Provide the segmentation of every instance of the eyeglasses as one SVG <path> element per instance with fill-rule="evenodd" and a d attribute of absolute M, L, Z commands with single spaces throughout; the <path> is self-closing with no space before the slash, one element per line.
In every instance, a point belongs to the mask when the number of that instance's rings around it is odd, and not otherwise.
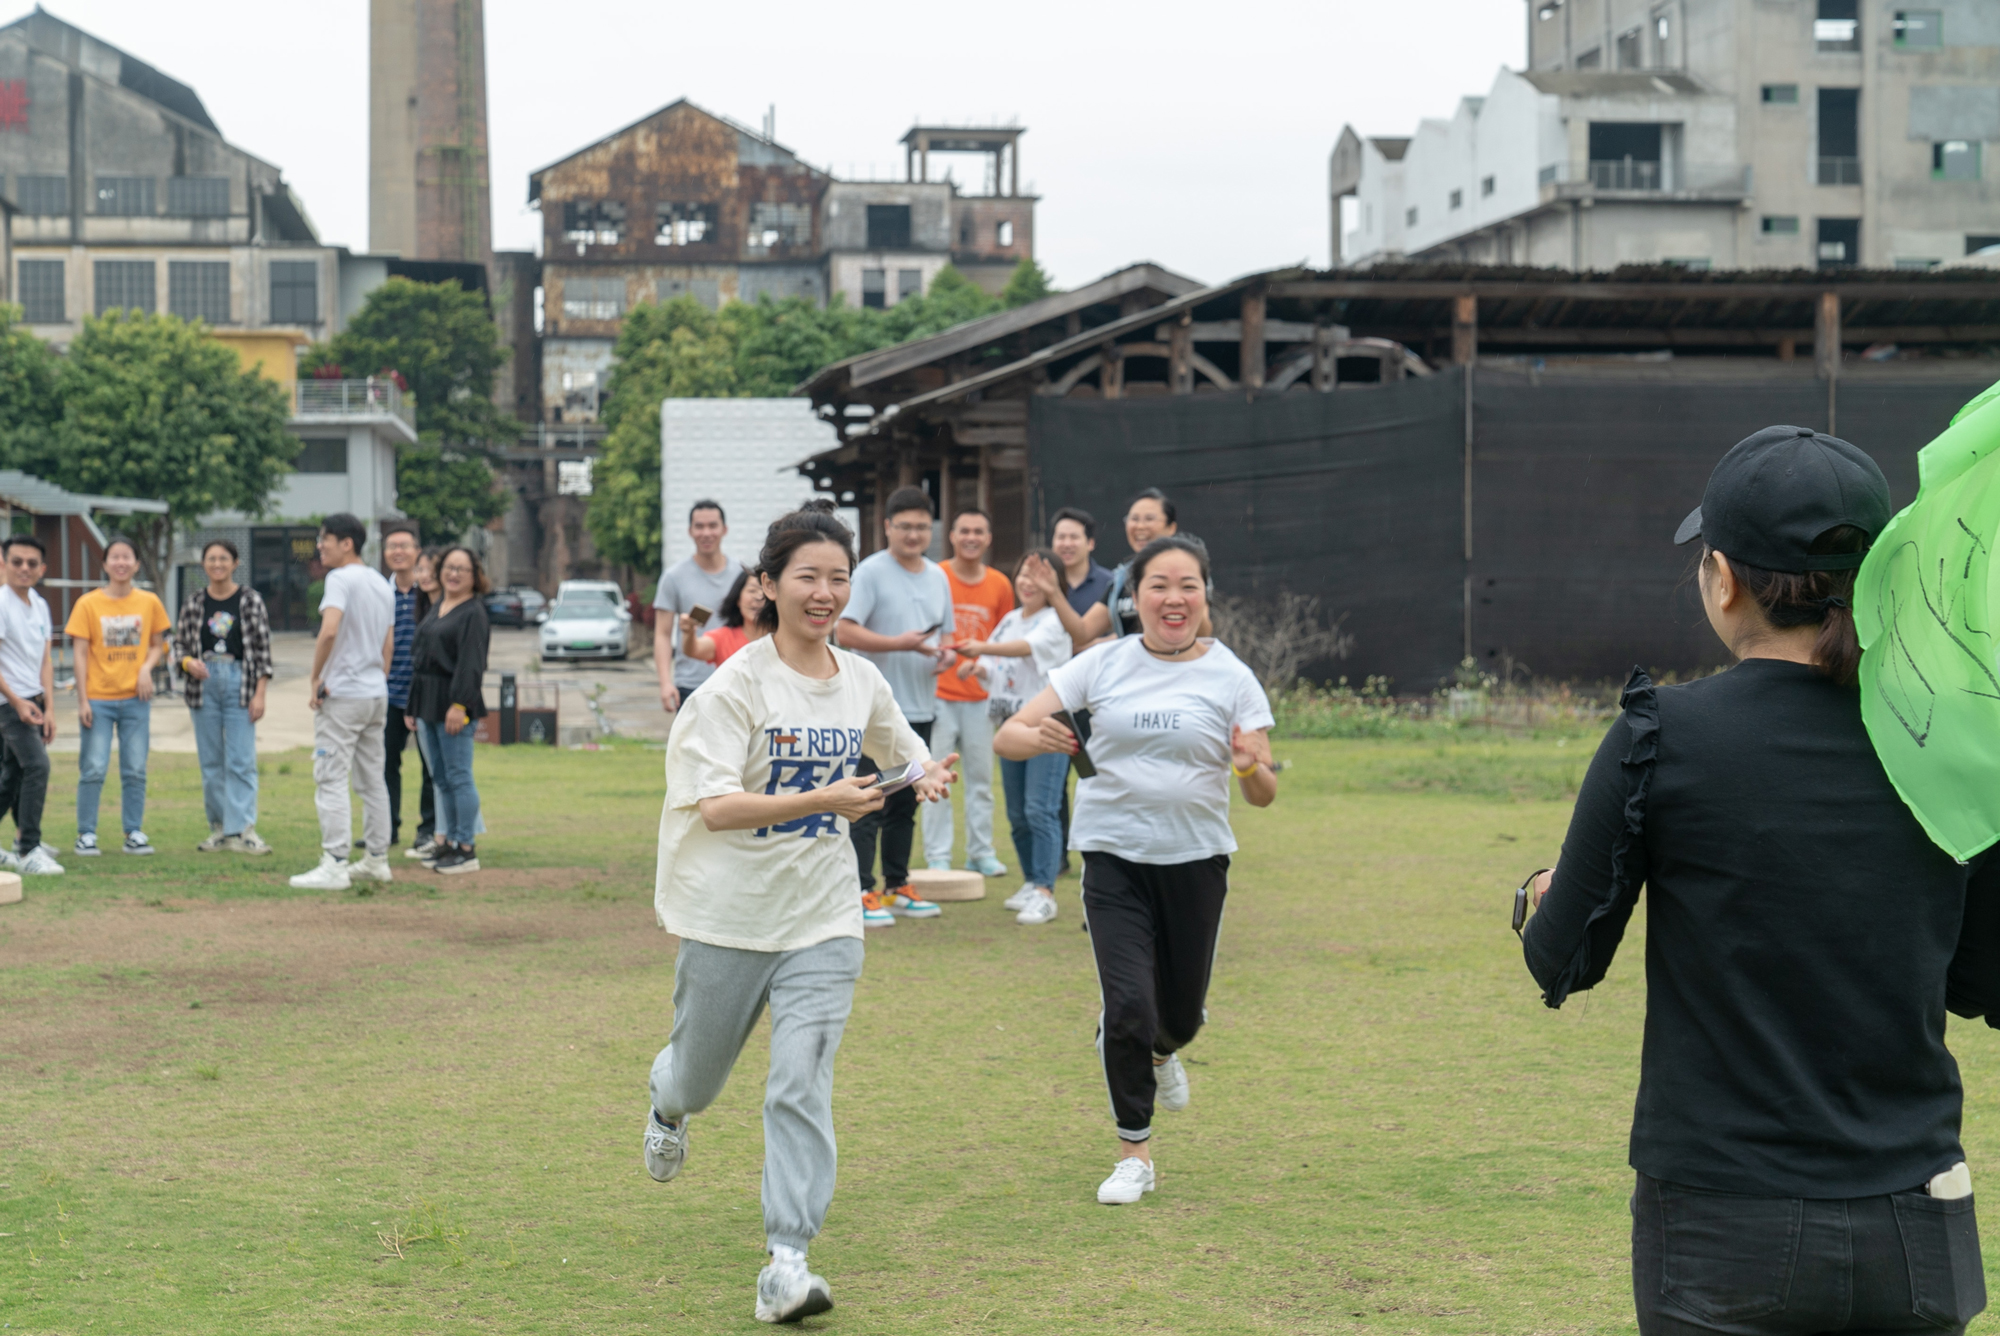
<path fill-rule="evenodd" d="M 896 533 L 912 535 L 929 533 L 933 527 L 930 522 L 916 524 L 904 523 L 891 524 L 890 530 Z"/>

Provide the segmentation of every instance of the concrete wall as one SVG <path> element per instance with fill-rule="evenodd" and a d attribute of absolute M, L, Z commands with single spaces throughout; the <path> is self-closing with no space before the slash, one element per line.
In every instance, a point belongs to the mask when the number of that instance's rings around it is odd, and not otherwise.
<path fill-rule="evenodd" d="M 954 246 L 955 203 L 951 185 L 943 183 L 844 183 L 829 185 L 824 202 L 821 228 L 823 244 L 830 251 L 861 251 L 868 245 L 867 205 L 908 205 L 911 210 L 911 250 L 946 252 Z"/>
<path fill-rule="evenodd" d="M 863 306 L 863 270 L 880 269 L 885 271 L 886 305 L 893 306 L 899 298 L 898 287 L 900 271 L 914 269 L 921 274 L 921 291 L 927 292 L 936 275 L 952 260 L 949 254 L 914 252 L 881 252 L 835 253 L 826 260 L 829 297 L 839 294 L 851 308 Z"/>
<path fill-rule="evenodd" d="M 340 285 L 340 258 L 337 249 L 317 246 L 235 246 L 224 249 L 198 249 L 186 246 L 115 247 L 100 245 L 57 246 L 16 240 L 15 260 L 59 260 L 65 263 L 65 322 L 58 324 L 34 324 L 29 327 L 39 336 L 64 345 L 80 328 L 83 317 L 95 313 L 95 260 L 147 261 L 155 266 L 155 309 L 163 313 L 170 309 L 169 265 L 176 260 L 212 262 L 225 261 L 230 265 L 230 320 L 210 322 L 220 328 L 252 329 L 271 325 L 270 262 L 312 260 L 318 272 L 317 323 L 284 322 L 283 329 L 303 329 L 310 341 L 327 339 L 341 327 L 336 295 Z"/>

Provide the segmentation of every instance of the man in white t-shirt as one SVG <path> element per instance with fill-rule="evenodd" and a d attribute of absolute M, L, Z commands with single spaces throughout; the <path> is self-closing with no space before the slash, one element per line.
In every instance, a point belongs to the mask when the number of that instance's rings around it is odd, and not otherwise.
<path fill-rule="evenodd" d="M 50 764 L 46 747 L 57 731 L 50 705 L 53 695 L 50 611 L 36 588 L 45 568 L 45 546 L 32 535 L 11 535 L 0 546 L 6 562 L 6 590 L 0 593 L 0 694 L 4 694 L 5 708 L 0 710 L 0 741 L 4 741 L 4 756 L 0 756 L 0 814 L 13 811 L 18 829 L 15 851 L 0 851 L 0 866 L 29 875 L 54 875 L 65 871 L 42 846 L 40 825 L 45 803 Z"/>
<path fill-rule="evenodd" d="M 346 890 L 355 876 L 387 883 L 393 879 L 386 857 L 391 835 L 387 787 L 384 775 L 384 729 L 388 706 L 388 675 L 394 652 L 395 594 L 388 580 L 363 562 L 366 527 L 352 514 L 338 513 L 324 519 L 318 539 L 319 558 L 326 571 L 310 685 L 310 706 L 314 712 L 316 805 L 321 827 L 323 856 L 317 867 L 289 879 L 294 888 Z M 353 840 L 349 780 L 362 797 L 364 856 L 350 864 L 347 857 Z"/>
<path fill-rule="evenodd" d="M 693 555 L 665 571 L 657 584 L 655 598 L 654 656 L 663 709 L 672 712 L 714 672 L 715 665 L 681 654 L 678 618 L 700 605 L 716 615 L 724 611 L 729 592 L 744 569 L 742 562 L 726 557 L 720 546 L 728 532 L 725 513 L 719 502 L 705 498 L 694 503 L 689 512 L 688 534 L 696 549 Z"/>

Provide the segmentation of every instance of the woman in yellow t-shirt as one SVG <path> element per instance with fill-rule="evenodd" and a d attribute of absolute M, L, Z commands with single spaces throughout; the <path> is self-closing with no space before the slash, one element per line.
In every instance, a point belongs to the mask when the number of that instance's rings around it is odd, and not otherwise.
<path fill-rule="evenodd" d="M 76 855 L 90 858 L 101 853 L 97 837 L 98 812 L 115 730 L 120 756 L 123 852 L 148 856 L 155 851 L 143 831 L 153 669 L 162 661 L 171 622 L 162 602 L 151 592 L 133 587 L 139 563 L 132 541 L 117 536 L 106 543 L 104 559 L 105 585 L 82 596 L 71 610 L 65 629 L 74 649 L 80 739 Z"/>

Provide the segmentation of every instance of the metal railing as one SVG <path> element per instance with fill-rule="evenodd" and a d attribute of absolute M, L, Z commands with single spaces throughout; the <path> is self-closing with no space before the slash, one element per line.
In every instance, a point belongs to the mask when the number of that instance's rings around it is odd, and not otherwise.
<path fill-rule="evenodd" d="M 1829 157 L 1823 156 L 1818 158 L 1817 183 L 1823 185 L 1861 184 L 1861 166 L 1859 157 Z"/>
<path fill-rule="evenodd" d="M 394 381 L 384 378 L 371 377 L 363 379 L 322 380 L 300 380 L 295 385 L 295 414 L 301 416 L 378 416 L 386 414 L 400 418 L 414 429 L 415 423 L 415 406 Z"/>
<path fill-rule="evenodd" d="M 1640 160 L 1627 156 L 1621 159 L 1607 160 L 1591 160 L 1588 164 L 1589 180 L 1592 186 L 1599 189 L 1610 189 L 1656 191 L 1662 188 L 1662 163 L 1656 160 Z"/>
<path fill-rule="evenodd" d="M 1584 179 L 1592 189 L 1644 192 L 1732 192 L 1748 190 L 1748 166 L 1736 163 L 1691 164 L 1624 157 L 1610 160 L 1594 159 L 1586 162 Z"/>

